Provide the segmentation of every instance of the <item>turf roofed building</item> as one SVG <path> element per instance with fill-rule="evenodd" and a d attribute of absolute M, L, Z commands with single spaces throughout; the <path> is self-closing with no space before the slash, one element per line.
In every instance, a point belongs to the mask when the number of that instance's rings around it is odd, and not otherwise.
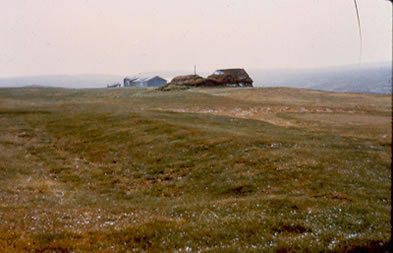
<path fill-rule="evenodd" d="M 237 68 L 233 69 L 220 69 L 215 71 L 212 75 L 208 76 L 207 80 L 211 80 L 219 84 L 227 86 L 242 87 L 253 87 L 253 81 L 245 70 L 240 68 Z"/>
<path fill-rule="evenodd" d="M 200 76 L 195 74 L 193 75 L 178 76 L 172 79 L 170 83 L 167 86 L 173 85 L 195 87 L 253 87 L 253 81 L 246 71 L 240 68 L 236 68 L 232 69 L 221 69 L 217 70 L 211 75 L 206 78 Z"/>
<path fill-rule="evenodd" d="M 123 81 L 124 87 L 159 87 L 167 84 L 167 81 L 163 78 L 159 76 L 151 76 L 137 75 L 139 76 L 135 76 L 125 77 Z"/>

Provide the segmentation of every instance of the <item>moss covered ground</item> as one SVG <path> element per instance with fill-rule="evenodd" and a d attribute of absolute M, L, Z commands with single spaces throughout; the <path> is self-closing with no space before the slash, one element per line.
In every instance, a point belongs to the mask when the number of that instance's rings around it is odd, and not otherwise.
<path fill-rule="evenodd" d="M 284 88 L 241 88 L 195 89 L 164 92 L 151 89 L 82 89 L 22 88 L 18 89 L 0 89 L 0 251 L 114 252 L 135 251 L 161 252 L 166 251 L 190 252 L 349 251 L 386 249 L 391 239 L 391 161 L 392 157 L 391 96 L 324 92 Z"/>

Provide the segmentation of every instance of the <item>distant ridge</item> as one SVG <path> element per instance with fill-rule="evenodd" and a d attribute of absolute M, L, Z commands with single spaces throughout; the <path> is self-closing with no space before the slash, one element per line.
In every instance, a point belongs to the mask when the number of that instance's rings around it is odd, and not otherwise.
<path fill-rule="evenodd" d="M 254 80 L 254 87 L 269 86 L 281 86 L 312 89 L 339 92 L 353 92 L 360 93 L 383 94 L 392 94 L 392 62 L 384 62 L 382 63 L 356 65 L 352 65 L 314 69 L 282 70 L 250 69 L 250 75 Z"/>
<path fill-rule="evenodd" d="M 32 86 L 49 87 L 72 88 L 106 88 L 108 84 L 121 83 L 122 85 L 123 80 L 126 75 L 94 74 L 83 74 L 81 75 L 53 75 L 31 76 L 12 77 L 4 78 L 0 78 L 0 88 L 13 87 L 21 87 Z M 161 76 L 168 80 L 179 74 L 184 74 L 189 73 L 186 71 L 159 71 L 155 72 L 151 72 L 139 73 L 141 74 L 152 75 L 152 74 Z"/>
<path fill-rule="evenodd" d="M 339 66 L 314 69 L 247 69 L 250 76 L 254 81 L 254 87 L 275 87 L 280 86 L 321 90 L 339 92 L 349 92 L 379 94 L 392 94 L 392 63 L 390 62 L 367 64 Z M 45 87 L 78 88 L 105 88 L 107 84 L 122 83 L 125 75 L 83 74 L 85 75 L 58 75 L 0 78 L 0 88 L 9 87 L 24 87 L 28 86 Z M 159 71 L 155 72 L 145 72 L 142 74 L 152 74 L 159 75 L 170 81 L 174 76 L 190 74 L 190 72 L 184 71 Z M 200 76 L 207 76 L 209 72 L 200 72 Z M 128 74 L 133 74 L 132 71 Z"/>
<path fill-rule="evenodd" d="M 23 88 L 53 88 L 49 86 L 37 85 L 27 85 L 22 87 Z"/>
<path fill-rule="evenodd" d="M 6 78 L 0 78 L 0 87 L 29 87 L 33 86 L 40 87 L 50 87 L 73 88 L 104 88 L 108 84 L 116 83 L 117 82 L 122 82 L 123 77 L 116 75 L 105 75 L 86 74 L 82 75 L 59 75 L 37 76 L 16 77 Z"/>

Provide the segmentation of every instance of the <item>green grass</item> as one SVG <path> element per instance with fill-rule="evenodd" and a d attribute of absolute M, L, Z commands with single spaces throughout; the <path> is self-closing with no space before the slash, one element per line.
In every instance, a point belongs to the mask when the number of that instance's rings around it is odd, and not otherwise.
<path fill-rule="evenodd" d="M 32 89 L 0 89 L 0 249 L 8 251 L 143 251 L 202 251 L 206 252 L 281 251 L 348 251 L 369 248 L 377 250 L 386 247 L 390 241 L 391 181 L 391 96 L 328 93 L 284 88 L 224 89 L 194 89 L 183 91 L 164 92 L 142 89 L 97 89 L 79 90 L 30 88 Z"/>

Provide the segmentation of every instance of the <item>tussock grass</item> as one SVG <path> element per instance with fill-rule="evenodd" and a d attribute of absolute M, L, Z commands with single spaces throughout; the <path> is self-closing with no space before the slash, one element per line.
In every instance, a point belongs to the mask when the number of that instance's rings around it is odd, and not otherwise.
<path fill-rule="evenodd" d="M 26 88 L 26 89 L 0 89 L 0 249 L 8 251 L 36 250 L 41 251 L 172 251 L 242 252 L 247 251 L 354 251 L 368 248 L 384 249 L 390 241 L 391 181 L 391 155 L 390 96 L 328 93 L 294 89 L 195 89 L 166 92 L 142 89 L 99 89 L 79 90 Z"/>

